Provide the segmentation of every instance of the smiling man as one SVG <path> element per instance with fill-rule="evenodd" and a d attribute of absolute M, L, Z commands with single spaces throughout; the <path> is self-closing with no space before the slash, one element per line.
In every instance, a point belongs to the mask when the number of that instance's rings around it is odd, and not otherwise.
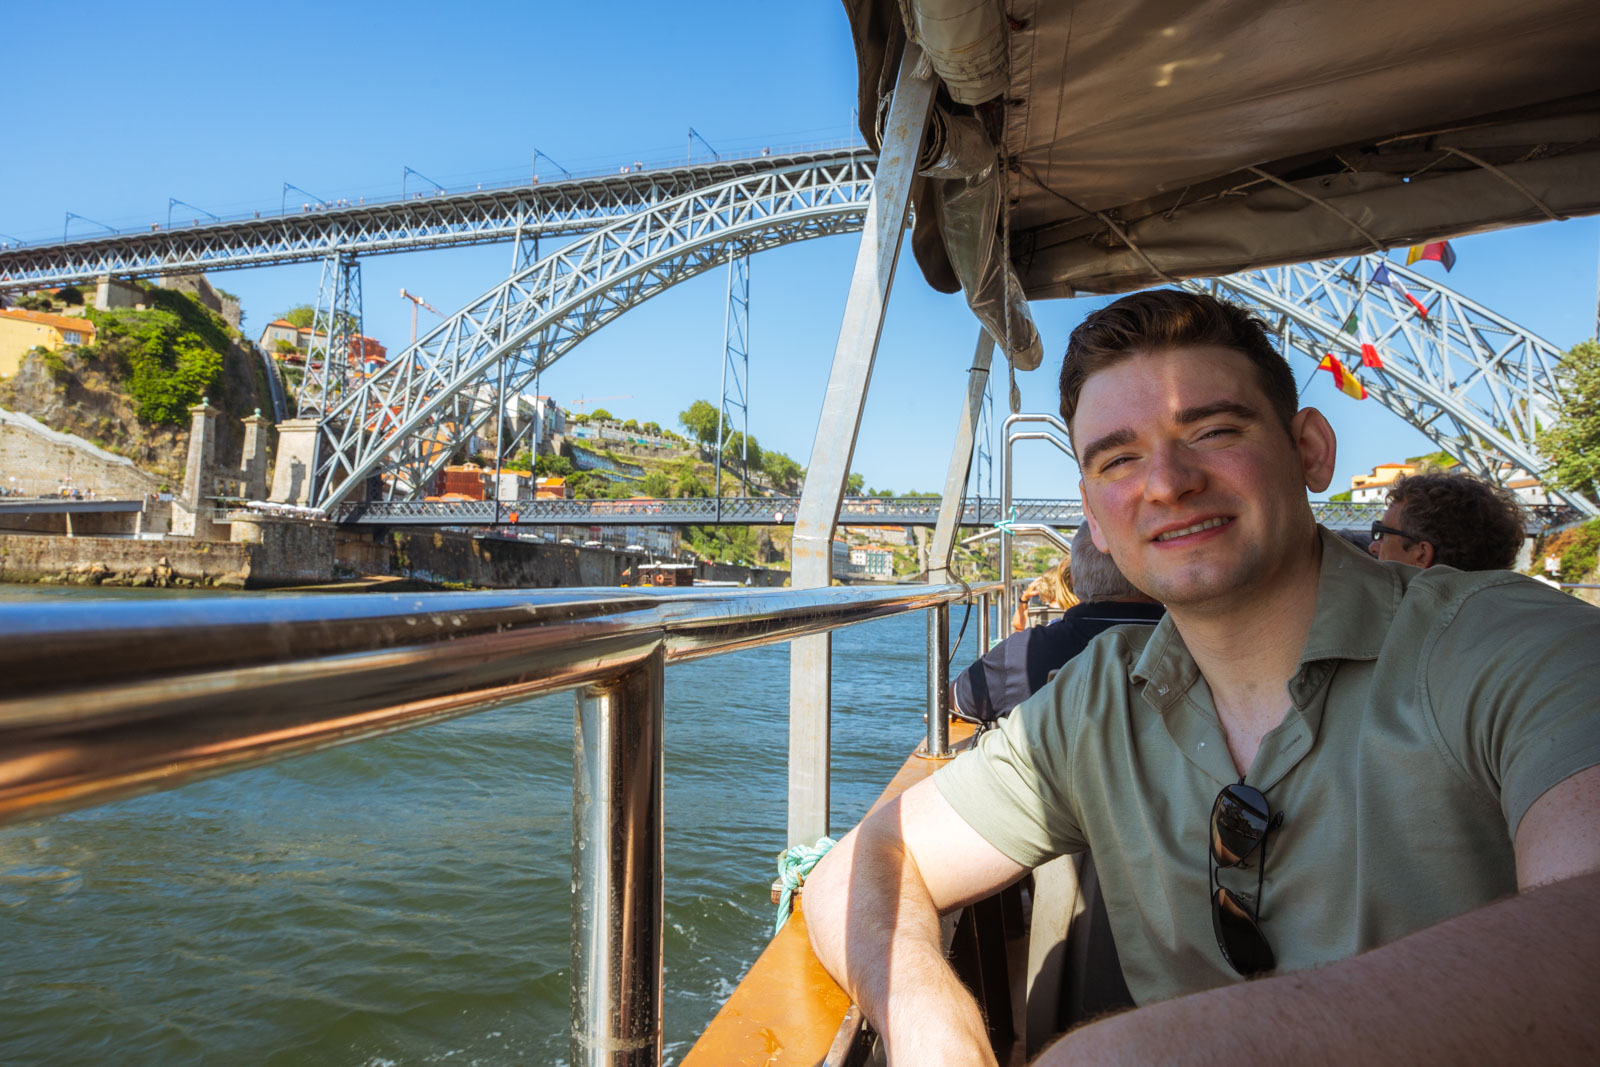
<path fill-rule="evenodd" d="M 1600 688 L 1600 612 L 1520 576 L 1386 567 L 1315 525 L 1305 491 L 1326 489 L 1335 463 L 1335 434 L 1316 409 L 1296 410 L 1294 378 L 1255 318 L 1206 296 L 1163 289 L 1126 297 L 1089 317 L 1071 336 L 1061 372 L 1061 407 L 1080 459 L 1083 498 L 1094 541 L 1137 587 L 1169 607 L 1159 625 L 1117 628 L 1101 636 L 973 750 L 873 814 L 842 840 L 807 882 L 804 906 L 815 951 L 883 1033 L 895 1063 L 993 1063 L 976 1006 L 942 958 L 937 915 L 992 893 L 1053 856 L 1092 849 L 1128 985 L 1141 1008 L 1078 1030 L 1045 1054 L 1050 1062 L 1396 1059 L 1404 1062 L 1578 1057 L 1600 1044 L 1591 1000 L 1600 987 Z"/>

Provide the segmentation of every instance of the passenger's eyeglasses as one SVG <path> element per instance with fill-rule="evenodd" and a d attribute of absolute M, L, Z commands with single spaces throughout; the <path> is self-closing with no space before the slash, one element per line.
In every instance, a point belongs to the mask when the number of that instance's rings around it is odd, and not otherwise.
<path fill-rule="evenodd" d="M 1242 783 L 1226 785 L 1216 798 L 1211 816 L 1208 871 L 1214 932 L 1223 957 L 1238 973 L 1247 977 L 1273 970 L 1276 965 L 1274 954 L 1259 925 L 1259 908 L 1264 881 L 1265 841 L 1267 833 L 1282 821 L 1281 813 L 1274 819 L 1263 792 Z M 1254 901 L 1246 901 L 1218 883 L 1217 871 L 1223 868 L 1248 868 L 1247 862 L 1259 845 L 1261 852 L 1258 867 L 1258 885 Z"/>
<path fill-rule="evenodd" d="M 1406 531 L 1387 526 L 1375 520 L 1371 525 L 1371 536 L 1374 542 L 1381 541 L 1385 535 L 1400 537 L 1413 542 L 1419 542 L 1425 539 Z"/>

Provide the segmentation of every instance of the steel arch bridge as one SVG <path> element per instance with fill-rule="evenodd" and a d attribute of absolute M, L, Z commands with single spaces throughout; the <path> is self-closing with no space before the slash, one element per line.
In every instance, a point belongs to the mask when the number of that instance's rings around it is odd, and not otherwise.
<path fill-rule="evenodd" d="M 1252 308 L 1276 330 L 1285 352 L 1294 351 L 1317 362 L 1330 352 L 1362 379 L 1369 395 L 1425 434 L 1474 473 L 1502 484 L 1520 470 L 1537 474 L 1547 465 L 1535 446 L 1538 433 L 1554 423 L 1560 404 L 1553 374 L 1563 353 L 1549 342 L 1462 295 L 1377 254 L 1305 263 L 1183 283 L 1189 289 L 1213 293 Z M 1373 281 L 1380 264 L 1421 306 L 1421 312 L 1392 287 Z M 1600 514 L 1595 502 L 1573 493 L 1556 494 L 1583 514 Z M 1382 367 L 1362 367 L 1362 341 L 1375 345 Z"/>
<path fill-rule="evenodd" d="M 377 477 L 387 496 L 415 494 L 498 409 L 497 396 L 517 395 L 542 371 L 600 327 L 632 307 L 735 256 L 808 239 L 859 230 L 870 198 L 873 169 L 871 156 L 845 157 L 748 174 L 656 203 L 609 224 L 522 269 L 450 317 L 379 370 L 329 402 L 320 424 L 312 503 L 325 511 Z"/>

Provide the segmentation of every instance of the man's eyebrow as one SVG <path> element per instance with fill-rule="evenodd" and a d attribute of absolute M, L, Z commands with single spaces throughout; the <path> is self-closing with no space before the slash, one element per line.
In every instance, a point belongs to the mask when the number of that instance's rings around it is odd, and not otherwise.
<path fill-rule="evenodd" d="M 1132 429 L 1124 427 L 1104 435 L 1087 445 L 1079 456 L 1080 469 L 1087 469 L 1096 456 L 1108 450 L 1130 444 L 1137 438 Z"/>
<path fill-rule="evenodd" d="M 1255 409 L 1236 401 L 1223 400 L 1208 404 L 1182 409 L 1175 415 L 1175 421 L 1181 425 L 1188 425 L 1221 414 L 1233 414 L 1243 419 L 1252 420 L 1259 419 L 1259 414 Z"/>

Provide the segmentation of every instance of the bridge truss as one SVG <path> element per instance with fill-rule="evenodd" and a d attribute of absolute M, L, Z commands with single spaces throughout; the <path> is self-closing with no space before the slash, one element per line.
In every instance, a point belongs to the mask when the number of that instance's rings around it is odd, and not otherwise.
<path fill-rule="evenodd" d="M 1502 483 L 1525 472 L 1538 473 L 1546 467 L 1535 438 L 1555 420 L 1560 405 L 1553 375 L 1563 353 L 1557 347 L 1487 308 L 1378 254 L 1305 263 L 1183 283 L 1189 289 L 1210 292 L 1253 309 L 1275 329 L 1284 349 L 1318 361 L 1331 352 L 1363 381 L 1369 396 L 1406 420 L 1477 475 Z M 1577 493 L 1556 494 L 1583 515 L 1600 514 L 1600 506 Z M 1380 265 L 1420 303 L 1421 311 L 1392 287 L 1373 282 Z M 1363 341 L 1375 347 L 1382 367 L 1362 366 Z"/>
<path fill-rule="evenodd" d="M 327 408 L 321 423 L 313 503 L 324 510 L 362 488 L 385 496 L 418 495 L 456 450 L 501 409 L 496 394 L 514 395 L 587 336 L 634 305 L 730 259 L 792 242 L 859 230 L 871 190 L 871 157 L 845 157 L 750 174 L 665 200 L 617 220 L 523 268 L 449 318 Z"/>
<path fill-rule="evenodd" d="M 195 226 L 0 249 L 0 288 L 83 282 L 105 275 L 130 276 L 317 260 L 353 266 L 354 255 L 503 241 L 515 241 L 513 274 L 367 380 L 322 384 L 305 413 L 322 415 L 322 445 L 314 504 L 328 508 L 361 487 L 415 496 L 448 457 L 495 409 L 594 329 L 650 296 L 722 262 L 792 241 L 859 230 L 875 160 L 859 146 L 651 169 L 603 176 L 371 203 L 307 203 L 280 216 L 224 219 Z M 1555 346 L 1466 297 L 1392 262 L 1387 270 L 1423 306 L 1425 317 L 1392 288 L 1372 284 L 1381 255 L 1291 265 L 1183 284 L 1251 306 L 1274 327 L 1285 349 L 1317 361 L 1333 352 L 1364 381 L 1370 395 L 1480 475 L 1502 482 L 1521 469 L 1537 474 L 1545 467 L 1535 437 L 1554 420 L 1559 403 L 1552 376 L 1561 354 Z M 539 239 L 588 236 L 549 256 L 537 257 Z M 1600 514 L 1596 502 L 1571 493 L 1557 495 L 1581 514 Z M 1361 367 L 1361 342 L 1373 344 L 1383 366 Z"/>

